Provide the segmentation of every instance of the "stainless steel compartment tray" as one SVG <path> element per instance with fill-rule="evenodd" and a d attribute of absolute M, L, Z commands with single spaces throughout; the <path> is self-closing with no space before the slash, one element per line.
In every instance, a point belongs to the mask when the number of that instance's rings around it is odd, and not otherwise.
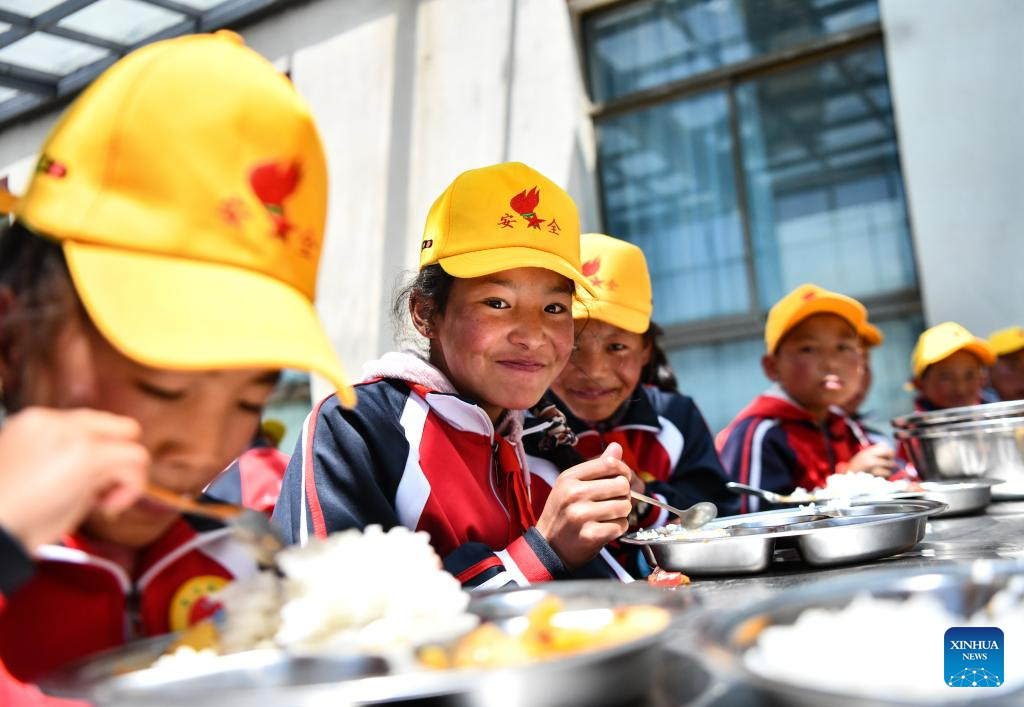
<path fill-rule="evenodd" d="M 276 650 L 255 651 L 211 658 L 206 665 L 187 674 L 168 674 L 146 669 L 173 643 L 174 635 L 143 640 L 98 655 L 59 671 L 41 684 L 48 693 L 85 699 L 101 707 L 201 707 L 247 707 L 258 704 L 292 707 L 327 704 L 335 705 L 424 704 L 435 706 L 525 704 L 556 707 L 631 703 L 641 698 L 654 680 L 654 669 L 659 663 L 662 631 L 610 647 L 516 667 L 491 670 L 450 670 L 389 673 L 389 662 L 380 656 L 356 655 L 328 656 L 295 656 Z M 562 600 L 566 611 L 586 612 L 630 605 L 654 605 L 675 613 L 697 603 L 690 592 L 669 592 L 641 583 L 625 584 L 603 581 L 567 581 L 510 591 L 486 592 L 474 595 L 469 610 L 484 620 L 504 626 L 519 621 L 543 598 L 554 595 Z"/>
<path fill-rule="evenodd" d="M 645 539 L 633 533 L 623 537 L 624 542 L 641 546 L 650 561 L 663 569 L 700 575 L 750 574 L 762 571 L 771 563 L 777 540 L 790 537 L 805 561 L 817 567 L 851 563 L 890 556 L 910 549 L 924 537 L 927 518 L 946 509 L 946 504 L 925 499 L 903 500 L 854 502 L 845 507 L 833 507 L 822 504 L 722 518 L 686 535 Z M 717 538 L 713 534 L 724 530 L 725 535 Z"/>

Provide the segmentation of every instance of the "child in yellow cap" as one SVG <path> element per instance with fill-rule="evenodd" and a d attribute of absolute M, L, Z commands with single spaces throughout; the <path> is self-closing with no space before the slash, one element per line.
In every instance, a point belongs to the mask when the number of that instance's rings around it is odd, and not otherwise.
<path fill-rule="evenodd" d="M 954 322 L 946 322 L 927 329 L 920 336 L 911 355 L 912 384 L 919 393 L 914 405 L 918 411 L 926 411 L 981 404 L 986 368 L 996 362 L 996 355 L 991 345 L 986 341 L 975 336 L 962 326 Z"/>
<path fill-rule="evenodd" d="M 5 485 L 0 500 L 0 521 L 9 531 L 2 544 L 5 611 L 0 617 L 0 655 L 17 678 L 30 680 L 66 662 L 140 637 L 181 629 L 214 610 L 210 595 L 231 580 L 258 569 L 225 526 L 186 516 L 146 495 L 135 501 L 142 481 L 195 497 L 252 439 L 281 367 L 311 369 L 330 379 L 346 402 L 354 399 L 312 306 L 326 207 L 326 161 L 311 114 L 286 77 L 230 33 L 184 37 L 155 43 L 127 56 L 104 73 L 72 104 L 45 143 L 28 192 L 16 203 L 16 223 L 0 239 L 0 364 L 6 408 L 13 413 L 2 434 L 2 466 L 21 470 L 21 490 Z M 78 507 L 56 505 L 73 471 L 98 478 Z M 41 521 L 25 520 L 25 505 L 66 509 Z M 127 489 L 110 512 L 89 506 L 120 487 Z M 109 471 L 118 466 L 129 469 L 121 479 Z"/>
<path fill-rule="evenodd" d="M 994 401 L 1007 401 L 1024 399 L 1024 327 L 1013 326 L 992 333 L 988 340 L 997 356 L 996 362 L 988 369 L 993 394 L 990 398 Z"/>
<path fill-rule="evenodd" d="M 871 444 L 862 430 L 840 407 L 858 392 L 862 381 L 864 363 L 860 338 L 871 335 L 864 306 L 854 299 L 808 283 L 793 290 L 770 309 L 765 330 L 766 353 L 761 361 L 765 374 L 776 385 L 752 401 L 716 439 L 723 463 L 733 480 L 785 494 L 799 487 L 810 489 L 824 485 L 829 475 L 849 471 L 865 471 L 886 476 L 896 468 L 893 450 L 883 444 Z M 741 510 L 758 510 L 757 499 L 744 497 Z"/>
<path fill-rule="evenodd" d="M 508 163 L 467 171 L 456 178 L 430 209 L 422 240 L 419 274 L 396 305 L 430 346 L 426 357 L 410 352 L 391 353 L 366 366 L 356 408 L 346 412 L 331 397 L 314 407 L 287 472 L 274 517 L 295 541 L 372 523 L 426 531 L 446 568 L 466 586 L 482 589 L 594 573 L 615 576 L 610 568 L 592 562 L 604 545 L 625 532 L 629 510 L 629 469 L 622 463 L 617 445 L 601 459 L 586 462 L 564 473 L 544 500 L 535 493 L 521 440 L 523 411 L 537 403 L 568 360 L 573 344 L 572 300 L 577 287 L 591 288 L 580 268 L 580 234 L 575 204 L 561 188 L 525 164 Z"/>
<path fill-rule="evenodd" d="M 700 501 L 713 501 L 724 515 L 738 508 L 739 499 L 725 488 L 725 473 L 718 458 L 710 430 L 692 398 L 680 394 L 666 356 L 657 343 L 658 326 L 652 322 L 652 291 L 646 260 L 640 247 L 603 234 L 589 233 L 581 236 L 582 268 L 597 293 L 597 298 L 581 297 L 573 304 L 576 344 L 567 366 L 553 383 L 550 397 L 576 439 L 575 447 L 553 444 L 550 435 L 541 434 L 556 429 L 540 419 L 527 420 L 527 429 L 538 433 L 527 435 L 527 450 L 538 459 L 531 459 L 531 472 L 554 482 L 560 469 L 567 468 L 582 459 L 598 458 L 610 444 L 617 443 L 623 447 L 623 459 L 634 472 L 633 483 L 635 490 L 684 508 Z M 663 511 L 653 506 L 638 508 L 637 525 L 654 528 L 674 520 Z M 616 550 L 615 555 L 632 571 L 637 571 L 636 554 Z"/>

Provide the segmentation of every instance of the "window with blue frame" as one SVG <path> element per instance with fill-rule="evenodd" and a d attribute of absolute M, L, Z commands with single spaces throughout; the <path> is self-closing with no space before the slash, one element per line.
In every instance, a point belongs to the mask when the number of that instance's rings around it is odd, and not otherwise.
<path fill-rule="evenodd" d="M 774 302 L 799 284 L 810 281 L 861 299 L 888 338 L 873 354 L 875 381 L 867 406 L 881 422 L 910 408 L 911 397 L 903 391 L 911 348 L 921 327 L 920 302 L 889 90 L 877 2 L 865 0 L 642 0 L 609 3 L 580 17 L 590 95 L 593 100 L 604 225 L 609 234 L 632 241 L 645 250 L 652 275 L 656 321 L 666 329 L 666 342 L 684 390 L 693 395 L 717 431 L 767 384 L 760 367 L 763 319 Z"/>

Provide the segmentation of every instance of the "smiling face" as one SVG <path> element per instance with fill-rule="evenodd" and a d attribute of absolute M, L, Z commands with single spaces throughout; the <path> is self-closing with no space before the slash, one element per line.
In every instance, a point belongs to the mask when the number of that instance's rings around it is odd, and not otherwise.
<path fill-rule="evenodd" d="M 610 418 L 631 395 L 640 381 L 643 368 L 651 359 L 651 345 L 642 334 L 633 333 L 598 320 L 576 320 L 576 345 L 568 364 L 551 387 L 576 416 L 591 423 L 596 423 Z"/>
<path fill-rule="evenodd" d="M 940 409 L 974 405 L 979 403 L 984 382 L 984 368 L 978 357 L 966 350 L 959 350 L 946 358 L 927 367 L 920 377 L 914 380 L 914 384 L 924 398 Z"/>
<path fill-rule="evenodd" d="M 257 428 L 262 408 L 273 389 L 278 374 L 274 371 L 249 369 L 206 371 L 176 371 L 146 367 L 128 358 L 114 348 L 80 315 L 65 321 L 55 340 L 54 353 L 31 379 L 32 383 L 22 391 L 23 404 L 63 408 L 88 407 L 138 419 L 143 431 L 142 442 L 152 456 L 149 481 L 180 493 L 195 496 L 247 447 Z M 90 537 L 126 548 L 140 548 L 158 539 L 178 518 L 176 511 L 141 498 L 137 503 L 116 517 L 94 512 L 81 527 Z"/>
<path fill-rule="evenodd" d="M 766 355 L 762 362 L 766 375 L 781 386 L 789 396 L 819 419 L 824 419 L 830 406 L 844 404 L 857 392 L 861 384 L 864 364 L 857 333 L 849 322 L 834 314 L 816 314 L 804 320 L 788 332 L 778 346 L 775 354 Z"/>
<path fill-rule="evenodd" d="M 570 280 L 554 272 L 537 268 L 516 268 L 477 278 L 456 278 L 451 286 L 445 310 L 429 320 L 418 320 L 414 302 L 414 320 L 419 330 L 431 340 L 431 362 L 444 373 L 459 392 L 479 403 L 491 419 L 496 421 L 504 409 L 526 409 L 536 404 L 565 365 L 572 349 L 573 329 L 571 306 L 573 288 Z"/>

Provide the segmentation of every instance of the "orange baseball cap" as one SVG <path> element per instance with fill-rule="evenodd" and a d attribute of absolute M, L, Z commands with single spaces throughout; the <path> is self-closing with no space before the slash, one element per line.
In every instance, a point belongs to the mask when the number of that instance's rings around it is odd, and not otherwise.
<path fill-rule="evenodd" d="M 433 204 L 428 215 L 421 245 L 420 268 L 437 263 L 450 275 L 461 278 L 472 278 L 520 267 L 537 267 L 551 270 L 571 279 L 592 294 L 592 286 L 581 272 L 579 219 L 575 203 L 566 192 L 540 173 L 522 163 L 502 163 L 465 172 L 459 175 Z"/>
<path fill-rule="evenodd" d="M 860 339 L 863 345 L 868 348 L 874 347 L 880 344 L 884 341 L 884 336 L 880 329 L 866 321 L 859 332 Z"/>
<path fill-rule="evenodd" d="M 640 248 L 628 242 L 602 234 L 590 233 L 581 235 L 581 270 L 597 293 L 595 297 L 580 297 L 573 302 L 573 316 L 577 319 L 593 318 L 634 333 L 642 334 L 649 328 L 653 306 L 651 282 L 644 254 Z"/>
<path fill-rule="evenodd" d="M 985 366 L 991 366 L 996 360 L 996 353 L 988 342 L 975 336 L 960 324 L 953 322 L 946 322 L 927 329 L 921 334 L 912 353 L 911 362 L 914 378 L 921 376 L 928 367 L 945 359 L 960 350 L 966 350 L 976 355 Z"/>
<path fill-rule="evenodd" d="M 323 148 L 309 108 L 286 77 L 231 31 L 164 40 L 135 51 L 108 69 L 68 108 L 47 139 L 27 193 L 14 204 L 15 217 L 32 231 L 61 242 L 75 287 L 92 321 L 109 341 L 130 358 L 149 366 L 188 370 L 253 367 L 296 368 L 319 372 L 334 384 L 344 405 L 354 405 L 355 396 L 312 306 L 326 212 L 327 174 Z"/>
<path fill-rule="evenodd" d="M 996 331 L 990 334 L 988 341 L 995 353 L 997 357 L 1010 354 L 1024 349 L 1024 327 L 1017 326 L 1013 326 Z"/>
<path fill-rule="evenodd" d="M 815 314 L 833 314 L 841 317 L 850 323 L 860 337 L 869 341 L 873 331 L 880 337 L 881 333 L 867 322 L 867 310 L 860 302 L 850 297 L 830 291 L 813 284 L 804 284 L 794 289 L 775 304 L 769 312 L 765 329 L 765 342 L 768 353 L 774 354 L 782 338 L 803 320 Z"/>

